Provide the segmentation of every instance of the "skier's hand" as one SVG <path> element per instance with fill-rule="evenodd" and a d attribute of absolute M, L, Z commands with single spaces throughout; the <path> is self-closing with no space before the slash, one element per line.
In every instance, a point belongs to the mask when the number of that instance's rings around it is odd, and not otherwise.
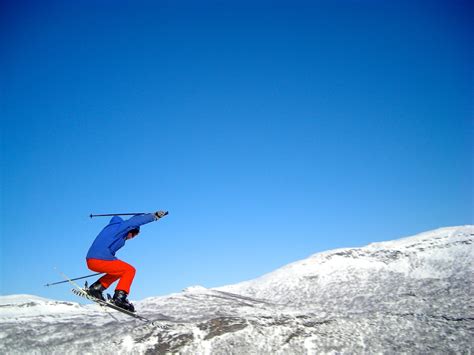
<path fill-rule="evenodd" d="M 154 213 L 154 214 L 157 219 L 161 218 L 166 215 L 168 214 L 168 212 L 162 211 L 158 211 Z"/>

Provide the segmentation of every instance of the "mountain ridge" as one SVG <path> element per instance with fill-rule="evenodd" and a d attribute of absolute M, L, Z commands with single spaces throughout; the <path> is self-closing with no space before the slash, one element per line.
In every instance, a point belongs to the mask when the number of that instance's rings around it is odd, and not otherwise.
<path fill-rule="evenodd" d="M 80 353 L 87 344 L 93 353 L 111 352 L 206 354 L 290 354 L 394 352 L 427 353 L 468 353 L 474 351 L 474 294 L 472 282 L 474 274 L 474 225 L 441 228 L 392 241 L 372 243 L 364 247 L 337 249 L 315 254 L 252 280 L 211 289 L 200 286 L 192 286 L 179 293 L 158 297 L 150 297 L 136 303 L 137 312 L 155 320 L 163 313 L 175 319 L 166 323 L 170 329 L 164 330 L 126 318 L 121 318 L 120 329 L 108 315 L 93 305 L 83 306 L 69 302 L 57 302 L 40 298 L 29 299 L 23 296 L 25 303 L 8 301 L 3 295 L 0 299 L 0 353 L 61 352 Z"/>
<path fill-rule="evenodd" d="M 265 283 L 275 285 L 281 279 L 296 277 L 312 277 L 324 282 L 326 275 L 337 272 L 347 272 L 348 268 L 357 266 L 357 269 L 386 267 L 389 271 L 411 273 L 411 276 L 423 278 L 423 272 L 429 272 L 425 277 L 434 276 L 436 269 L 427 270 L 428 265 L 413 265 L 415 260 L 410 259 L 414 252 L 426 252 L 431 248 L 432 253 L 429 257 L 435 257 L 437 248 L 446 249 L 447 246 L 454 247 L 461 245 L 462 253 L 441 253 L 442 256 L 448 257 L 452 260 L 461 257 L 467 259 L 464 264 L 470 266 L 470 273 L 474 272 L 474 266 L 470 260 L 474 260 L 474 253 L 473 248 L 462 248 L 463 243 L 473 244 L 472 239 L 474 235 L 474 226 L 468 226 L 446 227 L 391 241 L 372 243 L 364 247 L 348 248 L 341 248 L 314 254 L 307 258 L 289 264 L 253 280 L 246 281 L 232 285 L 221 287 L 219 289 L 237 293 L 247 294 L 262 298 L 275 297 L 273 287 L 267 292 L 263 291 Z M 402 257 L 408 257 L 407 261 Z M 438 274 L 443 270 L 437 270 Z"/>

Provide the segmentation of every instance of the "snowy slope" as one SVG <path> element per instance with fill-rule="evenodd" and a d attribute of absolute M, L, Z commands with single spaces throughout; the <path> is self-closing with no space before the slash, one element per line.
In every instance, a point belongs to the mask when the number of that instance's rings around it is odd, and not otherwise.
<path fill-rule="evenodd" d="M 441 229 L 394 241 L 371 244 L 363 248 L 340 249 L 314 255 L 307 259 L 293 263 L 255 280 L 221 288 L 222 290 L 299 306 L 304 305 L 321 308 L 321 305 L 314 302 L 315 297 L 330 302 L 336 298 L 339 305 L 341 298 L 352 299 L 357 296 L 359 301 L 367 299 L 372 295 L 378 295 L 377 302 L 382 296 L 391 297 L 395 295 L 413 293 L 415 285 L 460 280 L 468 280 L 474 273 L 474 249 L 472 245 L 474 231 L 473 227 L 456 227 Z M 327 299 L 330 294 L 335 295 Z"/>
<path fill-rule="evenodd" d="M 210 290 L 199 286 L 191 287 L 178 294 L 149 298 L 135 304 L 138 312 L 152 319 L 163 319 L 163 313 L 175 319 L 159 323 L 168 326 L 166 330 L 114 313 L 120 324 L 94 305 L 84 306 L 68 302 L 60 302 L 24 295 L 0 297 L 0 353 L 84 353 L 85 348 L 92 353 L 163 353 L 178 352 L 184 354 L 308 354 L 331 353 L 472 353 L 474 349 L 474 225 L 441 229 L 394 241 L 372 244 L 362 248 L 339 249 L 316 254 L 308 258 L 288 265 L 257 279 Z"/>
<path fill-rule="evenodd" d="M 84 309 L 79 306 L 78 304 L 70 302 L 60 302 L 30 295 L 14 295 L 12 296 L 4 296 L 0 297 L 0 320 L 5 320 L 13 318 L 21 319 L 23 318 L 28 319 L 32 317 L 38 317 L 47 315 L 52 322 L 54 318 L 59 316 L 62 317 L 67 315 L 74 316 L 80 316 L 84 314 Z M 42 318 L 46 320 L 47 316 Z"/>

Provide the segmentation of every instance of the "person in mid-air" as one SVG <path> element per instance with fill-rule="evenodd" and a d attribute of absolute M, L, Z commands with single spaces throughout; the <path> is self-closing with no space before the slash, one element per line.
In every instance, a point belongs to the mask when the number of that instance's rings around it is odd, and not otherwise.
<path fill-rule="evenodd" d="M 158 220 L 168 213 L 160 210 L 155 213 L 136 215 L 126 221 L 115 215 L 109 223 L 98 235 L 92 244 L 86 256 L 87 265 L 90 270 L 106 274 L 90 286 L 86 291 L 91 296 L 104 301 L 103 291 L 107 289 L 115 281 L 119 280 L 112 301 L 116 305 L 134 313 L 134 306 L 128 301 L 127 297 L 130 292 L 130 288 L 135 275 L 136 269 L 131 265 L 117 258 L 115 254 L 118 250 L 124 246 L 126 241 L 135 237 L 140 233 L 140 226 Z"/>

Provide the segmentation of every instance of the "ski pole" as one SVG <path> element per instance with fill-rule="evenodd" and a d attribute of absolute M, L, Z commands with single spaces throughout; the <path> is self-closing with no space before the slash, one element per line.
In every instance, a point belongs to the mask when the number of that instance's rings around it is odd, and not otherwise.
<path fill-rule="evenodd" d="M 100 275 L 103 273 L 96 273 L 94 274 L 93 274 L 85 276 L 72 279 L 69 281 L 73 281 L 81 279 L 87 278 L 98 275 Z M 43 286 L 45 286 L 49 287 L 50 286 L 59 284 L 69 282 L 68 280 L 66 281 L 61 281 L 53 283 L 50 283 Z"/>
<path fill-rule="evenodd" d="M 137 215 L 146 214 L 144 213 L 119 213 L 115 214 L 90 214 L 90 218 L 97 217 L 115 216 L 120 216 L 133 215 Z"/>
<path fill-rule="evenodd" d="M 115 216 L 121 216 L 134 215 L 138 215 L 147 214 L 143 212 L 140 213 L 123 213 L 105 214 L 90 214 L 90 218 L 97 217 Z M 167 215 L 168 213 L 168 211 L 166 211 L 164 215 Z"/>

